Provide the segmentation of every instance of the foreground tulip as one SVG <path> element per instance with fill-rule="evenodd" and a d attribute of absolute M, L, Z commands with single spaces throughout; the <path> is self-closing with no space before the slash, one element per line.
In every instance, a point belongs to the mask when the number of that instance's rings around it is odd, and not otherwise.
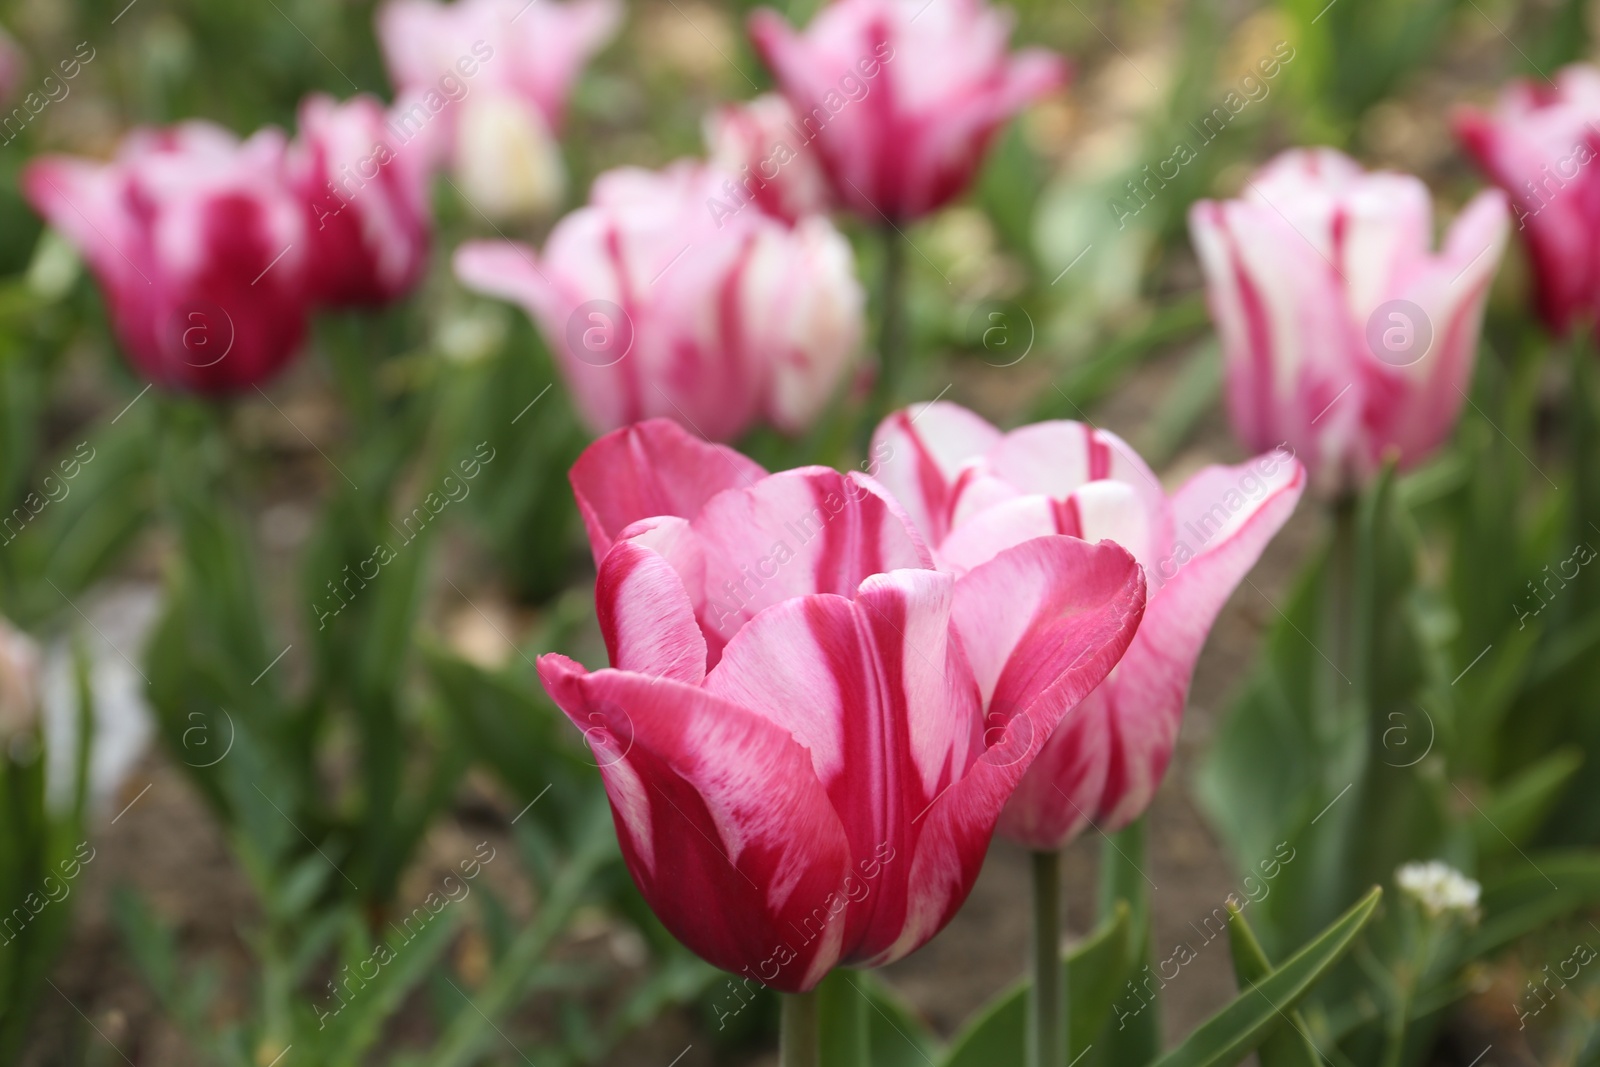
<path fill-rule="evenodd" d="M 138 130 L 127 136 L 113 161 L 103 164 L 68 157 L 41 157 L 24 168 L 21 183 L 26 200 L 84 256 L 101 286 L 117 337 L 128 358 L 153 382 L 166 387 L 210 392 L 236 390 L 264 381 L 291 358 L 303 335 L 306 317 L 304 268 L 307 255 L 305 211 L 286 183 L 285 140 L 279 131 L 266 128 L 241 144 L 231 133 L 210 123 L 193 121 L 162 130 Z"/>
<path fill-rule="evenodd" d="M 830 206 L 829 191 L 818 153 L 811 147 L 794 111 L 782 95 L 768 93 L 742 104 L 723 106 L 705 117 L 705 138 L 711 163 L 736 175 L 738 194 L 729 210 L 736 212 L 752 201 L 759 210 L 794 223 L 806 215 L 826 213 Z"/>
<path fill-rule="evenodd" d="M 470 288 L 519 302 L 539 324 L 584 418 L 601 432 L 655 415 L 677 419 L 712 439 L 731 439 L 761 418 L 789 433 L 804 429 L 820 413 L 854 357 L 863 327 L 863 295 L 854 275 L 850 246 L 825 218 L 811 217 L 792 227 L 756 209 L 722 212 L 733 178 L 713 168 L 684 161 L 658 173 L 625 167 L 597 179 L 589 203 L 557 224 L 542 254 L 511 242 L 474 242 L 457 250 L 456 273 Z"/>
<path fill-rule="evenodd" d="M 467 0 L 447 5 L 428 0 L 392 0 L 377 13 L 377 33 L 393 83 L 407 99 L 403 121 L 409 129 L 440 121 L 465 195 L 474 207 L 495 218 L 520 218 L 552 210 L 565 188 L 565 175 L 555 137 L 562 124 L 572 86 L 590 58 L 612 38 L 622 18 L 619 0 L 540 0 Z"/>
<path fill-rule="evenodd" d="M 1600 321 L 1600 170 L 1592 165 L 1600 154 L 1600 69 L 1576 64 L 1557 72 L 1554 88 L 1522 80 L 1507 87 L 1493 113 L 1465 108 L 1455 119 L 1458 138 L 1488 176 L 1508 193 L 1531 254 L 1538 310 L 1551 330 L 1563 335 L 1581 318 L 1591 326 Z"/>
<path fill-rule="evenodd" d="M 1487 292 L 1504 247 L 1509 223 L 1505 196 L 1497 190 L 1480 193 L 1453 222 L 1440 253 L 1431 252 L 1431 200 L 1424 184 L 1412 176 L 1386 172 L 1364 173 L 1356 162 L 1331 149 L 1286 151 L 1252 177 L 1241 200 L 1196 203 L 1189 214 L 1191 233 L 1206 277 L 1209 305 L 1223 346 L 1227 371 L 1227 403 L 1235 431 L 1248 448 L 1265 450 L 1286 442 L 1306 465 L 1315 485 L 1336 496 L 1363 485 L 1392 454 L 1406 467 L 1427 457 L 1451 433 L 1471 379 Z"/>
<path fill-rule="evenodd" d="M 999 832 L 1034 851 L 1034 938 L 1028 1031 L 1029 1067 L 1056 1067 L 1064 1060 L 1065 1004 L 1060 988 L 1060 850 L 1089 825 L 1109 833 L 1129 824 L 1146 810 L 1170 760 L 1196 661 L 1216 614 L 1293 510 L 1304 488 L 1304 470 L 1288 453 L 1271 452 L 1239 467 L 1212 466 L 1197 473 L 1170 499 L 1140 457 L 1117 436 L 1080 423 L 1061 421 L 1029 425 L 1006 435 L 959 405 L 935 403 L 890 415 L 874 434 L 873 457 L 889 457 L 876 470 L 926 540 L 940 569 L 959 576 L 980 572 L 1005 554 L 1057 535 L 1114 541 L 1135 556 L 1149 585 L 1147 607 L 1132 644 L 1109 676 L 1059 723 L 1018 785 L 1000 817 Z"/>
<path fill-rule="evenodd" d="M 880 966 L 914 951 L 947 923 L 973 886 L 1001 806 L 1062 714 L 1101 682 L 1126 647 L 1143 611 L 1144 584 L 1133 558 L 1117 546 L 1049 535 L 1010 549 L 959 577 L 933 568 L 928 550 L 899 507 L 871 477 L 812 467 L 770 475 L 728 449 L 707 444 L 665 419 L 606 435 L 580 458 L 571 475 L 599 565 L 595 604 L 613 668 L 591 672 L 558 654 L 537 663 L 545 688 L 587 738 L 602 771 L 628 869 L 659 918 L 679 939 L 711 963 L 784 992 L 806 992 L 837 966 Z"/>
<path fill-rule="evenodd" d="M 360 96 L 341 104 L 319 93 L 306 99 L 300 107 L 297 139 L 290 149 L 289 169 L 291 186 L 308 209 L 307 290 L 314 302 L 333 306 L 382 304 L 403 295 L 417 284 L 426 262 L 430 227 L 428 184 L 433 162 L 424 144 L 401 144 L 390 127 L 384 106 L 373 97 Z"/>
<path fill-rule="evenodd" d="M 878 478 L 903 505 L 942 568 L 959 575 L 1032 538 L 1057 534 L 1115 541 L 1138 559 L 1150 588 L 1139 632 L 1115 671 L 1055 732 L 1008 805 L 999 832 L 1037 851 L 1058 851 L 1091 824 L 1112 832 L 1141 816 L 1156 791 L 1171 756 L 1195 663 L 1215 615 L 1294 509 L 1304 487 L 1304 468 L 1286 451 L 1268 452 L 1238 467 L 1211 466 L 1192 476 L 1171 498 L 1132 448 L 1109 432 L 1066 421 L 1039 423 L 1003 434 L 978 416 L 954 404 L 938 403 L 892 414 L 876 431 L 874 454 L 893 454 L 878 470 Z"/>
<path fill-rule="evenodd" d="M 803 153 L 814 143 L 839 201 L 867 220 L 903 222 L 933 211 L 961 193 L 970 182 L 996 129 L 1022 107 L 1064 84 L 1067 69 L 1061 58 L 1037 48 L 1007 54 L 1012 18 L 976 0 L 839 0 L 824 7 L 802 35 L 769 9 L 756 12 L 749 23 L 752 39 L 797 113 L 805 142 L 791 147 Z"/>

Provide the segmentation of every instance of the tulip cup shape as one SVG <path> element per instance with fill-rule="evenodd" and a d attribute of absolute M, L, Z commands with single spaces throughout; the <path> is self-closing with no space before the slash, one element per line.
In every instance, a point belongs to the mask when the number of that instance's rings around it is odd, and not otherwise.
<path fill-rule="evenodd" d="M 298 135 L 289 152 L 290 183 L 308 210 L 307 292 L 316 303 L 333 306 L 374 305 L 389 302 L 411 291 L 426 265 L 431 223 L 428 196 L 433 161 L 425 143 L 400 141 L 389 126 L 387 110 L 375 97 L 359 96 L 341 104 L 318 93 L 301 102 Z"/>
<path fill-rule="evenodd" d="M 544 687 L 587 738 L 604 779 L 625 861 L 640 890 L 669 930 L 704 959 L 784 992 L 809 991 L 835 966 L 878 966 L 913 952 L 947 923 L 973 886 L 1002 806 L 1062 713 L 1100 683 L 1130 641 L 1143 609 L 1144 583 L 1133 557 L 1115 545 L 1049 535 L 1011 549 L 960 577 L 933 569 L 927 548 L 892 499 L 868 476 L 812 466 L 770 475 L 733 451 L 697 439 L 669 420 L 652 420 L 608 434 L 586 450 L 570 474 L 599 565 L 595 607 L 613 666 L 593 672 L 556 653 L 539 658 Z"/>
<path fill-rule="evenodd" d="M 799 153 L 817 152 L 839 202 L 870 222 L 904 222 L 931 212 L 966 190 L 996 129 L 1025 106 L 1065 84 L 1068 70 L 1064 60 L 1039 48 L 1008 53 L 1012 17 L 977 0 L 841 0 L 824 6 L 804 33 L 797 33 L 775 12 L 762 8 L 750 18 L 750 36 L 799 118 L 792 148 Z"/>
<path fill-rule="evenodd" d="M 806 136 L 786 98 L 770 92 L 744 103 L 720 107 L 706 116 L 703 126 L 708 155 L 715 166 L 735 174 L 739 194 L 729 211 L 739 210 L 750 201 L 760 210 L 793 223 L 808 215 L 826 213 L 832 205 L 828 185 L 817 152 L 805 147 Z"/>
<path fill-rule="evenodd" d="M 931 548 L 938 568 L 958 576 L 976 573 L 1018 547 L 1060 535 L 1117 542 L 1139 561 L 1150 589 L 1143 620 L 1125 655 L 1101 685 L 1065 716 L 1007 804 L 998 827 L 1002 835 L 1043 853 L 1060 849 L 1091 823 L 1106 831 L 1120 829 L 1144 813 L 1170 760 L 1195 663 L 1216 614 L 1292 512 L 1304 488 L 1305 470 L 1287 451 L 1268 452 L 1241 466 L 1207 466 L 1169 498 L 1145 463 L 1124 441 L 1108 432 L 1070 421 L 1043 422 L 1005 433 L 954 403 L 936 403 L 889 415 L 873 437 L 877 479 L 894 495 Z"/>
<path fill-rule="evenodd" d="M 405 101 L 402 119 L 409 129 L 439 122 L 466 198 L 478 209 L 496 218 L 526 218 L 554 208 L 565 191 L 565 172 L 556 138 L 563 123 L 572 88 L 587 62 L 615 35 L 624 13 L 620 0 L 539 0 L 467 0 L 447 5 L 428 0 L 390 0 L 377 14 L 377 34 L 392 81 Z"/>
<path fill-rule="evenodd" d="M 1247 181 L 1244 198 L 1227 202 L 1199 201 L 1190 209 L 1190 231 L 1206 278 L 1208 302 L 1224 350 L 1228 410 L 1236 433 L 1248 448 L 1261 451 L 1286 443 L 1305 464 L 1315 485 L 1332 496 L 1360 488 L 1392 453 L 1404 467 L 1416 464 L 1440 445 L 1453 428 L 1472 376 L 1486 296 L 1505 245 L 1509 216 L 1504 193 L 1484 190 L 1456 218 L 1439 253 L 1431 252 L 1431 197 L 1419 178 L 1390 172 L 1365 173 L 1351 158 L 1331 149 L 1294 149 L 1277 156 Z"/>
<path fill-rule="evenodd" d="M 55 155 L 38 158 L 25 167 L 20 184 L 26 200 L 82 254 L 100 284 L 120 346 L 143 375 L 162 387 L 204 392 L 237 391 L 268 379 L 294 355 L 306 328 L 306 210 L 287 184 L 284 136 L 276 129 L 263 129 L 241 144 L 230 132 L 210 123 L 193 121 L 162 130 L 140 129 L 129 134 L 109 164 Z"/>
<path fill-rule="evenodd" d="M 1552 333 L 1567 334 L 1577 318 L 1600 323 L 1600 170 L 1592 165 L 1600 154 L 1600 69 L 1576 64 L 1557 72 L 1553 89 L 1548 83 L 1514 82 L 1506 88 L 1493 112 L 1464 107 L 1455 118 L 1457 138 L 1489 178 L 1507 192 L 1531 256 L 1538 310 Z"/>
<path fill-rule="evenodd" d="M 813 215 L 793 227 L 754 208 L 737 212 L 726 206 L 733 175 L 686 160 L 657 173 L 630 167 L 604 173 L 594 184 L 589 205 L 564 217 L 554 228 L 542 254 L 511 242 L 473 242 L 460 247 L 454 260 L 458 277 L 470 288 L 517 302 L 537 321 L 584 419 L 600 432 L 650 417 L 673 417 L 712 439 L 729 440 L 762 418 L 786 432 L 799 432 L 816 419 L 855 357 L 864 327 L 864 300 L 849 245 L 827 220 Z"/>

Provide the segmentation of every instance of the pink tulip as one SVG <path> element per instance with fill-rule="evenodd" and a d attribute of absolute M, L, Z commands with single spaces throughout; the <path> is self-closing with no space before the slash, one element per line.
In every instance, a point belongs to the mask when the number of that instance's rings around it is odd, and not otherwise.
<path fill-rule="evenodd" d="M 742 198 L 734 202 L 736 211 L 752 200 L 759 210 L 794 223 L 806 215 L 826 213 L 830 206 L 829 190 L 817 151 L 808 145 L 795 113 L 783 96 L 768 93 L 742 104 L 723 106 L 705 117 L 705 139 L 712 164 L 735 175 Z"/>
<path fill-rule="evenodd" d="M 290 182 L 308 210 L 308 291 L 314 301 L 330 305 L 380 305 L 405 294 L 417 283 L 426 264 L 430 227 L 428 188 L 432 159 L 423 144 L 401 144 L 388 124 L 384 106 L 372 96 L 359 96 L 341 104 L 319 93 L 301 102 L 298 136 L 290 151 Z"/>
<path fill-rule="evenodd" d="M 1439 253 L 1430 252 L 1432 229 L 1430 193 L 1419 179 L 1391 172 L 1364 173 L 1354 161 L 1331 149 L 1286 151 L 1255 174 L 1241 200 L 1196 203 L 1189 212 L 1190 229 L 1208 284 L 1208 300 L 1227 362 L 1227 406 L 1236 432 L 1248 448 L 1262 450 L 1287 442 L 1306 464 L 1315 483 L 1334 494 L 1364 483 L 1392 453 L 1407 467 L 1423 459 L 1449 436 L 1470 383 L 1486 296 L 1506 241 L 1508 214 L 1504 194 L 1487 190 L 1473 199 L 1454 222 Z"/>
<path fill-rule="evenodd" d="M 752 39 L 800 118 L 803 142 L 790 146 L 800 153 L 817 150 L 839 201 L 870 221 L 905 221 L 929 213 L 960 194 L 970 182 L 996 129 L 1023 107 L 1063 85 L 1068 69 L 1060 58 L 1039 48 L 1007 53 L 1012 17 L 975 0 L 839 0 L 824 7 L 803 34 L 797 34 L 775 11 L 758 10 L 749 22 Z"/>
<path fill-rule="evenodd" d="M 552 208 L 565 188 L 565 174 L 554 138 L 563 122 L 571 90 L 586 63 L 614 36 L 624 12 L 619 0 L 537 0 L 467 0 L 447 5 L 428 0 L 391 0 L 377 14 L 377 31 L 391 78 L 405 100 L 402 122 L 409 129 L 439 121 L 466 198 L 478 209 L 494 217 L 525 217 Z"/>
<path fill-rule="evenodd" d="M 456 252 L 456 273 L 467 286 L 520 303 L 540 325 L 584 418 L 599 431 L 655 416 L 674 417 L 713 439 L 731 439 L 761 417 L 788 433 L 804 429 L 828 402 L 855 353 L 863 328 L 863 294 L 855 277 L 850 246 L 825 218 L 811 217 L 792 227 L 757 210 L 734 211 L 727 205 L 732 176 L 702 165 L 682 161 L 658 173 L 628 167 L 601 175 L 592 188 L 590 205 L 567 216 L 555 227 L 542 254 L 510 242 L 471 242 Z"/>
<path fill-rule="evenodd" d="M 810 989 L 834 966 L 881 966 L 911 953 L 949 921 L 975 882 L 1001 805 L 1062 713 L 1101 681 L 1126 646 L 1143 611 L 1144 585 L 1134 560 L 1117 546 L 1049 535 L 1005 552 L 960 577 L 939 571 L 902 511 L 870 477 L 811 466 L 768 476 L 731 450 L 701 442 L 670 421 L 654 419 L 596 441 L 573 468 L 572 479 L 600 561 L 595 604 L 613 668 L 591 672 L 561 654 L 544 655 L 537 663 L 545 688 L 587 738 L 604 778 L 626 864 L 643 894 L 668 929 L 707 961 L 788 993 Z"/>
<path fill-rule="evenodd" d="M 1116 830 L 1138 817 L 1149 804 L 1169 762 L 1196 660 L 1216 614 L 1297 504 L 1303 488 L 1304 468 L 1285 452 L 1268 453 L 1238 467 L 1211 466 L 1197 473 L 1170 499 L 1140 457 L 1116 435 L 1065 420 L 1032 425 L 1004 434 L 959 405 L 937 403 L 887 417 L 875 435 L 873 456 L 893 456 L 878 467 L 878 476 L 931 546 L 938 567 L 959 577 L 977 573 L 1018 546 L 1062 534 L 1089 540 L 1110 539 L 1135 556 L 1150 588 L 1144 618 L 1127 652 L 1105 681 L 1064 718 L 1024 777 L 1001 817 L 1000 833 L 1041 852 L 1059 849 L 1090 824 Z"/>
<path fill-rule="evenodd" d="M 1494 113 L 1465 108 L 1456 118 L 1457 137 L 1491 179 L 1507 192 L 1531 253 L 1539 311 L 1552 330 L 1563 335 L 1580 317 L 1593 325 L 1600 320 L 1600 171 L 1592 165 L 1600 153 L 1600 69 L 1576 64 L 1558 72 L 1555 87 L 1523 80 L 1507 86 Z"/>
<path fill-rule="evenodd" d="M 306 316 L 305 267 L 308 251 L 305 211 L 286 181 L 284 137 L 277 129 L 264 129 L 242 143 L 226 130 L 206 122 L 192 121 L 161 130 L 139 129 L 127 136 L 113 161 L 103 164 L 69 157 L 40 157 L 24 168 L 21 185 L 28 202 L 81 252 L 99 281 L 118 340 L 130 360 L 157 385 L 206 392 L 237 390 L 266 380 L 294 354 L 303 335 Z"/>

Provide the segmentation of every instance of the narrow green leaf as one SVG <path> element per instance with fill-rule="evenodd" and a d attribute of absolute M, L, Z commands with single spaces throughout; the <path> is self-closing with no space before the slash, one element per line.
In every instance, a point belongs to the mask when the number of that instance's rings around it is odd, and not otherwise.
<path fill-rule="evenodd" d="M 1523 841 L 1534 832 L 1558 801 L 1562 791 L 1584 761 L 1583 752 L 1574 745 L 1557 750 L 1498 787 L 1482 808 L 1471 827 L 1481 857 L 1491 857 L 1510 852 L 1516 847 L 1513 842 Z"/>
<path fill-rule="evenodd" d="M 1307 1036 L 1307 1026 L 1298 1010 L 1287 1012 L 1288 1026 L 1280 1025 L 1259 1045 L 1258 1056 L 1261 1067 L 1321 1067 L 1321 1058 Z M 1241 910 L 1231 899 L 1227 905 L 1229 913 L 1229 938 L 1237 985 L 1242 992 L 1264 980 L 1271 974 L 1271 964 L 1244 918 Z"/>
<path fill-rule="evenodd" d="M 1292 1007 L 1349 949 L 1356 936 L 1372 916 L 1382 895 L 1381 888 L 1375 887 L 1325 931 L 1263 980 L 1254 983 L 1174 1049 L 1156 1062 L 1156 1067 L 1219 1067 L 1234 1064 L 1255 1048 L 1283 1021 L 1282 1013 Z"/>

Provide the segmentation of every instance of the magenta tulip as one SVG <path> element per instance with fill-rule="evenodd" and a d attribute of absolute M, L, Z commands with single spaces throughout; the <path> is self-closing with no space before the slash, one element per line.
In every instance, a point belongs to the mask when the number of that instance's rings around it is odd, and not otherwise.
<path fill-rule="evenodd" d="M 1011 548 L 960 576 L 933 569 L 929 551 L 896 503 L 868 476 L 813 467 L 769 475 L 729 450 L 700 441 L 669 420 L 655 420 L 612 433 L 591 446 L 571 473 L 600 567 L 595 602 L 613 667 L 591 672 L 562 655 L 544 655 L 537 664 L 546 689 L 587 738 L 605 781 L 627 867 L 667 929 L 708 961 L 784 992 L 809 991 L 835 966 L 878 966 L 906 956 L 946 925 L 974 884 L 1001 806 L 1063 713 L 1101 682 L 1131 638 L 1143 609 L 1144 584 L 1133 558 L 1116 546 L 1051 535 Z"/>
<path fill-rule="evenodd" d="M 893 455 L 877 472 L 930 545 L 938 567 L 960 577 L 1036 538 L 1060 535 L 1113 541 L 1134 555 L 1150 588 L 1144 618 L 1126 653 L 1107 679 L 1063 719 L 1023 778 L 1000 820 L 1000 833 L 1038 851 L 1057 851 L 1091 823 L 1107 831 L 1121 828 L 1145 811 L 1169 763 L 1196 660 L 1217 612 L 1297 505 L 1305 471 L 1287 452 L 1270 452 L 1238 467 L 1211 466 L 1197 473 L 1170 498 L 1142 459 L 1116 435 L 1064 420 L 1030 425 L 1005 434 L 960 406 L 938 403 L 889 416 L 874 435 L 874 455 Z"/>
<path fill-rule="evenodd" d="M 709 157 L 714 165 L 735 175 L 739 198 L 733 200 L 733 210 L 742 210 L 746 203 L 754 203 L 758 209 L 793 223 L 808 215 L 825 213 L 831 206 L 829 190 L 817 151 L 805 146 L 798 119 L 784 96 L 768 93 L 744 103 L 721 107 L 706 116 L 704 127 Z"/>
<path fill-rule="evenodd" d="M 1591 327 L 1600 321 L 1600 172 L 1593 164 L 1600 155 L 1600 69 L 1574 64 L 1557 73 L 1555 86 L 1522 80 L 1507 87 L 1493 113 L 1465 108 L 1456 119 L 1457 137 L 1487 175 L 1507 192 L 1530 251 L 1539 311 L 1551 330 L 1563 335 L 1581 318 Z"/>
<path fill-rule="evenodd" d="M 1227 405 L 1236 432 L 1248 448 L 1263 450 L 1286 443 L 1306 465 L 1315 484 L 1334 495 L 1362 485 L 1390 455 L 1409 467 L 1429 455 L 1451 433 L 1471 380 L 1486 296 L 1507 239 L 1508 213 L 1503 193 L 1487 190 L 1471 200 L 1450 228 L 1440 253 L 1431 252 L 1431 200 L 1425 185 L 1413 176 L 1386 172 L 1364 173 L 1356 162 L 1331 149 L 1286 151 L 1254 175 L 1240 200 L 1196 203 L 1189 214 L 1190 230 L 1206 277 L 1209 306 L 1224 349 Z"/>
<path fill-rule="evenodd" d="M 822 411 L 854 358 L 863 328 L 863 298 L 849 245 L 825 218 L 809 217 L 793 227 L 756 209 L 737 211 L 728 206 L 731 175 L 703 165 L 683 161 L 657 173 L 628 167 L 603 174 L 594 184 L 589 205 L 567 216 L 555 227 L 542 254 L 511 242 L 474 242 L 456 252 L 456 274 L 471 288 L 520 303 L 539 324 L 584 418 L 601 432 L 653 416 L 671 417 L 714 439 L 729 439 L 762 418 L 788 433 L 804 429 Z"/>
<path fill-rule="evenodd" d="M 341 104 L 319 93 L 301 102 L 297 140 L 290 146 L 290 184 L 309 210 L 308 292 L 316 303 L 336 306 L 381 304 L 402 296 L 416 285 L 426 264 L 431 222 L 427 188 L 432 171 L 431 154 L 420 143 L 400 144 L 389 127 L 386 109 L 374 98 L 362 95 Z"/>
<path fill-rule="evenodd" d="M 771 10 L 756 11 L 750 22 L 751 37 L 799 117 L 792 150 L 818 153 L 839 201 L 867 220 L 903 222 L 927 214 L 960 194 L 970 183 L 997 128 L 1025 106 L 1064 84 L 1068 68 L 1060 58 L 1039 48 L 1007 53 L 1012 18 L 975 0 L 839 0 L 824 7 L 802 35 Z"/>
<path fill-rule="evenodd" d="M 67 157 L 42 157 L 26 165 L 21 185 L 28 202 L 78 249 L 99 281 L 117 337 L 128 358 L 153 382 L 166 387 L 207 392 L 239 390 L 267 379 L 292 357 L 303 335 L 306 317 L 305 266 L 308 256 L 305 210 L 286 183 L 285 140 L 277 129 L 264 129 L 242 143 L 220 126 L 193 121 L 162 130 L 139 129 L 127 136 L 113 161 L 104 164 Z"/>

